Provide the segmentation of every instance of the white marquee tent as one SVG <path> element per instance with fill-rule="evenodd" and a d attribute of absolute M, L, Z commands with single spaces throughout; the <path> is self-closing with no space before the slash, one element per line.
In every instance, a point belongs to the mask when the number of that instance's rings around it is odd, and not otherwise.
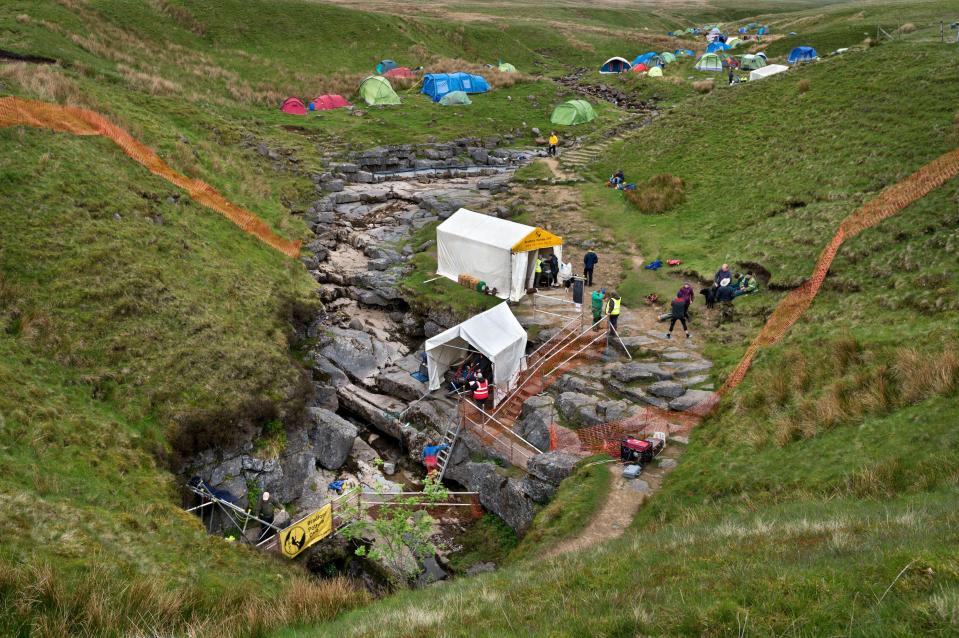
<path fill-rule="evenodd" d="M 562 239 L 542 229 L 479 213 L 462 208 L 437 227 L 437 274 L 455 281 L 463 274 L 474 276 L 491 288 L 496 288 L 498 297 L 518 302 L 534 284 L 536 255 L 540 249 L 550 248 L 562 262 Z"/>
<path fill-rule="evenodd" d="M 761 79 L 789 70 L 789 67 L 782 65 L 773 64 L 751 71 L 749 77 L 750 81 Z"/>
<path fill-rule="evenodd" d="M 517 376 L 524 366 L 527 334 L 504 302 L 457 325 L 427 340 L 425 347 L 430 391 L 442 387 L 444 373 L 454 362 L 465 357 L 469 350 L 479 351 L 491 361 L 493 370 L 494 404 L 506 395 L 515 383 Z"/>

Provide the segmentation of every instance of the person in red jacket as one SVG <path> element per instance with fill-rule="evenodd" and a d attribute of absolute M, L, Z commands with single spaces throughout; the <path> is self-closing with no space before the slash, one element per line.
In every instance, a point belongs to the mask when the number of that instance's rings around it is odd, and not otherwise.
<path fill-rule="evenodd" d="M 481 408 L 485 413 L 487 401 L 489 397 L 489 383 L 481 373 L 477 375 L 473 385 L 473 399 L 477 406 Z"/>

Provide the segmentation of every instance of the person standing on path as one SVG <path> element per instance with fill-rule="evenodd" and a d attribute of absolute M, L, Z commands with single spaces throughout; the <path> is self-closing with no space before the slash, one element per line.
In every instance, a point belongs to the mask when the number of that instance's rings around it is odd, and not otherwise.
<path fill-rule="evenodd" d="M 615 332 L 621 308 L 621 297 L 615 290 L 610 292 L 609 298 L 606 303 L 605 312 L 609 320 L 609 332 Z"/>
<path fill-rule="evenodd" d="M 599 330 L 599 323 L 602 317 L 605 293 L 605 289 L 594 290 L 591 296 L 591 305 L 593 325 L 594 332 Z"/>
<path fill-rule="evenodd" d="M 690 334 L 687 323 L 686 315 L 688 308 L 688 302 L 683 298 L 678 296 L 671 302 L 671 320 L 669 330 L 666 334 L 666 339 L 671 339 L 671 334 L 676 322 L 680 321 L 685 332 L 686 338 L 690 338 Z"/>
<path fill-rule="evenodd" d="M 559 260 L 555 252 L 549 257 L 550 268 L 551 266 L 550 280 L 550 284 L 552 288 L 558 285 L 559 265 Z"/>
<path fill-rule="evenodd" d="M 693 300 L 695 294 L 691 285 L 687 281 L 677 293 L 677 298 L 685 299 L 686 305 L 686 312 L 685 316 L 688 320 L 688 310 Z"/>
<path fill-rule="evenodd" d="M 548 155 L 555 157 L 559 140 L 557 135 L 555 131 L 551 131 L 550 136 L 548 140 Z"/>
<path fill-rule="evenodd" d="M 593 276 L 594 268 L 599 259 L 597 254 L 590 249 L 584 256 L 584 276 L 586 279 L 586 285 L 591 287 L 593 284 Z"/>

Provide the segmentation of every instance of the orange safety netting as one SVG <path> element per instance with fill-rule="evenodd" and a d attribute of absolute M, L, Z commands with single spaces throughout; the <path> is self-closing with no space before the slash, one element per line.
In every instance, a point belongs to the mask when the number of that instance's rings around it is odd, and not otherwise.
<path fill-rule="evenodd" d="M 844 241 L 894 215 L 959 174 L 959 149 L 943 155 L 887 189 L 852 213 L 841 223 L 830 242 L 822 251 L 808 280 L 788 294 L 777 306 L 736 367 L 718 391 L 680 415 L 650 408 L 624 420 L 596 425 L 572 431 L 552 424 L 550 428 L 550 448 L 554 450 L 604 452 L 618 457 L 620 441 L 627 435 L 643 435 L 658 431 L 671 432 L 670 424 L 680 420 L 680 429 L 690 428 L 689 418 L 700 419 L 713 410 L 722 394 L 738 386 L 743 380 L 759 350 L 775 343 L 788 331 L 809 307 L 818 293 L 836 254 Z"/>
<path fill-rule="evenodd" d="M 205 182 L 189 178 L 175 171 L 158 157 L 156 153 L 101 115 L 84 109 L 13 97 L 0 98 L 0 127 L 25 126 L 50 129 L 82 136 L 97 135 L 111 139 L 129 156 L 152 172 L 184 190 L 197 202 L 222 214 L 245 232 L 251 234 L 273 248 L 293 258 L 299 257 L 301 242 L 286 239 L 273 232 L 269 225 L 252 212 L 230 202 Z"/>

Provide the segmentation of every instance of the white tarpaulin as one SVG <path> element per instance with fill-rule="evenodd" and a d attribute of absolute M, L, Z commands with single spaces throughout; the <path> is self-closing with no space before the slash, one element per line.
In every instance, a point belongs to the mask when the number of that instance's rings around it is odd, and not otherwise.
<path fill-rule="evenodd" d="M 782 65 L 773 64 L 751 71 L 749 77 L 750 81 L 761 79 L 789 70 L 789 67 Z"/>
<path fill-rule="evenodd" d="M 561 239 L 538 228 L 461 208 L 437 227 L 437 273 L 456 282 L 461 274 L 471 275 L 497 291 L 497 297 L 518 301 L 526 294 L 528 276 L 533 262 L 530 253 L 535 254 L 540 247 L 550 247 L 561 261 L 562 257 Z M 516 250 L 524 242 L 528 242 L 534 250 Z"/>
<path fill-rule="evenodd" d="M 452 364 L 468 355 L 467 349 L 480 352 L 491 361 L 493 370 L 494 399 L 505 396 L 514 383 L 524 364 L 527 334 L 504 302 L 457 325 L 427 340 L 425 347 L 429 379 L 429 390 L 436 390 L 442 386 L 444 374 Z"/>

